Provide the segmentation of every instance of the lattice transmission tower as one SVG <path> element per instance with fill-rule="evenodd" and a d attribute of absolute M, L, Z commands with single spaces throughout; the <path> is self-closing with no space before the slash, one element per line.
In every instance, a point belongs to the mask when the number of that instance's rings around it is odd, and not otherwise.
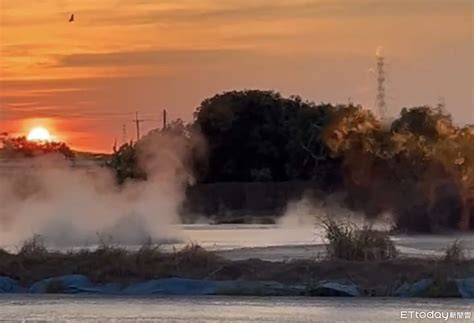
<path fill-rule="evenodd" d="M 376 54 L 376 61 L 377 65 L 376 76 L 377 83 L 376 104 L 379 115 L 382 120 L 386 118 L 387 116 L 386 91 L 385 84 L 386 80 L 385 65 L 385 59 L 380 50 L 378 50 Z"/>

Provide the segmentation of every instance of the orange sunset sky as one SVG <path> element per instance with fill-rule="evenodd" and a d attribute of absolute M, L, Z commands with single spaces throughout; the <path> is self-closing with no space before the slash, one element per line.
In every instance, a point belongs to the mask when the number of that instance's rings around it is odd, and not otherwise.
<path fill-rule="evenodd" d="M 115 138 L 122 143 L 122 125 L 126 123 L 128 140 L 134 137 L 132 120 L 137 109 L 145 119 L 159 120 L 162 108 L 167 108 L 170 119 L 180 117 L 188 121 L 192 120 L 192 113 L 204 98 L 226 90 L 250 88 L 274 89 L 286 95 L 295 94 L 317 102 L 324 101 L 345 103 L 350 99 L 371 109 L 374 105 L 375 91 L 373 69 L 376 49 L 382 47 L 387 60 L 387 101 L 392 115 L 396 114 L 401 106 L 437 104 L 442 97 L 457 123 L 474 123 L 473 89 L 474 59 L 473 21 L 474 1 L 467 0 L 149 0 L 0 0 L 0 131 L 24 136 L 32 126 L 46 126 L 57 139 L 65 141 L 78 150 L 110 151 Z M 142 124 L 144 131 L 160 125 L 156 120 Z M 67 23 L 71 13 L 75 13 L 75 22 Z"/>

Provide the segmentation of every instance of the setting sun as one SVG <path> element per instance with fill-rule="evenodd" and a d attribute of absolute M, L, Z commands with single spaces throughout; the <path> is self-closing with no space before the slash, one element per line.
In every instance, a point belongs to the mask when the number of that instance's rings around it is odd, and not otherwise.
<path fill-rule="evenodd" d="M 30 141 L 51 141 L 52 138 L 49 131 L 46 128 L 42 127 L 34 127 L 36 128 L 31 129 L 29 133 L 28 134 L 27 139 Z"/>

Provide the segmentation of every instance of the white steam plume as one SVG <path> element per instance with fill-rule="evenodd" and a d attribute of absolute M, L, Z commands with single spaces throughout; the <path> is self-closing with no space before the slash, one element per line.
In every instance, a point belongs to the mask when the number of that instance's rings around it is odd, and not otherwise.
<path fill-rule="evenodd" d="M 179 223 L 178 211 L 184 198 L 186 184 L 193 179 L 185 163 L 187 151 L 184 139 L 169 135 L 157 133 L 150 136 L 140 144 L 139 155 L 139 162 L 148 175 L 148 181 L 129 181 L 120 187 L 116 185 L 111 171 L 101 167 L 85 170 L 71 168 L 69 164 L 57 155 L 23 161 L 24 165 L 21 170 L 8 174 L 0 174 L 0 245 L 15 245 L 35 234 L 41 235 L 47 244 L 60 247 L 69 246 L 80 246 L 98 243 L 102 238 L 114 243 L 130 244 L 141 243 L 149 238 L 163 240 L 173 239 L 179 236 L 175 225 Z"/>

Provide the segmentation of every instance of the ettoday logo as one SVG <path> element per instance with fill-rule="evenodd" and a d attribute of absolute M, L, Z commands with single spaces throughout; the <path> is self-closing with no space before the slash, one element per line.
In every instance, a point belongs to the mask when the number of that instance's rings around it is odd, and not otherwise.
<path fill-rule="evenodd" d="M 459 311 L 440 311 L 432 310 L 428 311 L 412 310 L 401 310 L 400 313 L 400 319 L 417 320 L 433 320 L 433 319 L 446 321 L 451 320 L 471 320 L 472 316 L 472 312 L 466 311 L 467 312 Z"/>

